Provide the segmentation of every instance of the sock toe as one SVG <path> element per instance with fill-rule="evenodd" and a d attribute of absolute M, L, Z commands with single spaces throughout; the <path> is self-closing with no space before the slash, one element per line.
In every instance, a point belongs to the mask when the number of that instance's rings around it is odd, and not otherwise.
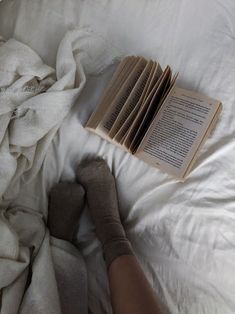
<path fill-rule="evenodd" d="M 102 180 L 103 180 L 104 176 L 107 177 L 112 175 L 108 166 L 105 160 L 99 157 L 96 158 L 91 160 L 92 159 L 86 159 L 83 161 L 81 163 L 78 167 L 76 173 L 77 177 L 77 181 L 81 183 L 86 189 L 91 182 L 96 182 Z"/>

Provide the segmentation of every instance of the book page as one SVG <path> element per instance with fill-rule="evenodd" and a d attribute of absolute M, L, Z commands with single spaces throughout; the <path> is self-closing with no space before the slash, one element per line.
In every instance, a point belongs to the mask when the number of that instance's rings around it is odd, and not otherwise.
<path fill-rule="evenodd" d="M 109 107 L 110 104 L 112 100 L 126 80 L 127 78 L 127 73 L 131 72 L 131 71 L 134 67 L 140 58 L 138 57 L 131 56 L 124 58 L 119 64 L 112 77 L 108 85 L 102 95 L 101 99 L 100 99 L 95 111 L 93 113 L 89 119 L 86 125 L 87 128 L 96 128 L 102 118 Z"/>
<path fill-rule="evenodd" d="M 123 144 L 128 135 L 128 133 L 131 127 L 132 123 L 134 123 L 136 117 L 141 107 L 142 107 L 146 100 L 147 96 L 152 89 L 153 87 L 159 79 L 162 73 L 162 70 L 159 64 L 160 63 L 153 62 L 156 64 L 154 64 L 143 92 L 137 104 L 126 120 L 121 127 L 114 139 L 120 143 Z M 126 147 L 123 148 L 126 149 Z"/>
<path fill-rule="evenodd" d="M 151 125 L 146 135 L 142 141 L 135 155 L 135 156 L 160 169 L 178 178 L 183 179 L 188 168 L 206 134 L 208 129 L 216 115 L 217 111 L 221 105 L 219 101 L 209 98 L 200 94 L 176 87 L 174 87 L 166 99 Z"/>
<path fill-rule="evenodd" d="M 113 138 L 131 113 L 137 105 L 140 98 L 143 92 L 147 82 L 153 65 L 153 61 L 151 59 L 146 65 L 144 69 L 131 92 L 122 108 L 117 117 L 109 133 L 109 137 Z"/>
<path fill-rule="evenodd" d="M 157 63 L 151 78 L 150 79 L 149 83 L 147 84 L 147 88 L 144 94 L 143 101 L 142 99 L 142 103 L 143 105 L 148 96 L 154 88 L 156 85 L 156 84 L 161 76 L 163 72 L 163 71 L 159 63 Z"/>
<path fill-rule="evenodd" d="M 105 113 L 104 117 L 100 122 L 97 127 L 97 131 L 98 130 L 104 133 L 108 134 L 117 118 L 119 113 L 121 110 L 131 92 L 137 81 L 144 69 L 147 63 L 145 59 L 141 57 L 137 63 L 134 68 L 130 73 L 126 73 L 127 78 L 125 82 L 120 89 L 110 104 L 108 111 Z"/>
<path fill-rule="evenodd" d="M 151 124 L 151 122 L 154 118 L 158 110 L 161 106 L 168 94 L 174 86 L 177 78 L 178 76 L 178 74 L 175 74 L 170 84 L 170 86 L 168 90 L 163 92 L 164 96 L 160 101 L 160 102 L 156 109 L 154 113 L 154 116 L 150 116 L 151 120 L 151 121 L 147 123 L 148 128 Z M 133 151 L 131 152 L 134 152 L 134 143 L 135 137 L 134 138 L 130 144 L 130 149 L 125 148 L 127 147 L 123 147 L 129 151 L 131 148 Z M 121 139 L 120 144 L 123 144 L 127 137 L 128 136 L 125 136 Z M 144 117 L 142 121 L 144 122 L 144 121 L 149 113 L 149 111 L 147 110 L 148 112 L 146 112 Z M 138 148 L 139 143 L 136 143 L 137 147 L 135 148 Z M 137 130 L 137 134 L 139 131 L 140 130 Z M 151 107 L 151 105 L 148 106 Z M 131 127 L 131 126 L 132 125 L 128 126 Z M 141 129 L 141 124 L 140 127 Z M 152 103 L 152 100 L 151 101 Z"/>
<path fill-rule="evenodd" d="M 148 128 L 150 127 L 151 123 L 159 108 L 162 103 L 162 101 L 170 91 L 169 89 L 171 85 L 171 77 L 172 73 L 170 67 L 166 67 L 168 71 L 166 71 L 164 76 L 155 93 L 145 113 L 143 112 L 142 120 L 131 143 L 130 148 L 130 150 L 134 153 L 138 147 L 142 139 L 145 135 L 147 131 Z"/>
<path fill-rule="evenodd" d="M 159 65 L 157 72 L 156 70 L 156 74 L 158 77 L 154 86 L 151 91 L 150 89 L 148 96 L 147 93 L 137 113 L 133 122 L 126 135 L 123 143 L 124 147 L 130 151 L 130 147 L 141 123 L 146 112 L 155 94 L 159 87 L 162 83 L 166 75 L 169 75 L 170 68 L 168 67 L 162 72 L 161 68 Z"/>

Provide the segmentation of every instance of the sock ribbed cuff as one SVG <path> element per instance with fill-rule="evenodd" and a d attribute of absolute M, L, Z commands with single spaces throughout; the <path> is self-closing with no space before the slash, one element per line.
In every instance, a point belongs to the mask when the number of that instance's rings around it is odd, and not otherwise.
<path fill-rule="evenodd" d="M 104 258 L 106 263 L 107 268 L 109 268 L 111 264 L 117 257 L 125 255 L 134 255 L 134 253 L 132 247 L 130 243 L 127 239 L 118 239 L 103 245 Z"/>

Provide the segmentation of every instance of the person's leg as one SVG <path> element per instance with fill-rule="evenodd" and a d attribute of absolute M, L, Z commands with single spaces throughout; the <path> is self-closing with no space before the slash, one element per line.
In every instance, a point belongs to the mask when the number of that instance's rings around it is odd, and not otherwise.
<path fill-rule="evenodd" d="M 116 258 L 111 264 L 108 270 L 110 288 L 111 292 L 112 302 L 114 313 L 119 314 L 119 313 L 126 314 L 138 314 L 142 313 L 147 314 L 158 314 L 162 313 L 160 309 L 159 303 L 155 294 L 152 288 L 146 278 L 137 260 L 134 256 L 128 255 L 124 255 Z"/>
<path fill-rule="evenodd" d="M 113 310 L 117 314 L 156 314 L 161 313 L 157 298 L 146 278 L 136 258 L 133 253 L 131 245 L 127 238 L 120 219 L 114 178 L 105 162 L 101 159 L 85 163 L 77 168 L 77 179 L 85 187 L 88 205 L 91 215 L 96 227 L 96 232 L 98 237 L 102 244 L 105 259 L 108 270 Z"/>
<path fill-rule="evenodd" d="M 84 197 L 85 193 L 83 188 L 80 184 L 74 183 L 65 182 L 56 184 L 51 190 L 49 195 L 48 218 L 48 226 L 51 235 L 57 238 L 69 241 L 71 242 L 78 224 L 79 218 L 84 207 Z"/>
<path fill-rule="evenodd" d="M 76 247 L 72 243 L 73 237 L 76 230 L 81 212 L 84 206 L 84 191 L 82 187 L 76 183 L 59 183 L 51 190 L 49 198 L 48 221 L 48 225 L 51 236 L 51 250 L 53 261 L 55 274 L 60 301 L 61 309 L 61 313 L 72 314 L 79 313 L 88 314 L 87 275 L 86 266 L 83 258 Z"/>

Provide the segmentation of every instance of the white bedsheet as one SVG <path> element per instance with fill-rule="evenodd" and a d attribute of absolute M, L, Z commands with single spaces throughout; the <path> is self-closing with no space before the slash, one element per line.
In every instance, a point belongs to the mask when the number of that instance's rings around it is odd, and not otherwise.
<path fill-rule="evenodd" d="M 233 0 L 188 1 L 184 0 L 107 1 L 43 0 L 34 1 L 26 0 L 3 0 L 0 5 L 0 34 L 7 38 L 12 36 L 33 48 L 48 65 L 54 66 L 58 45 L 68 29 L 87 26 L 95 32 L 100 34 L 124 55 L 134 53 L 158 59 L 162 65 L 170 64 L 176 71 L 180 71 L 179 83 L 183 87 L 197 90 L 222 101 L 224 108 L 219 123 L 203 149 L 190 176 L 185 183 L 179 183 L 164 173 L 154 169 L 94 135 L 87 132 L 82 126 L 93 109 L 109 75 L 108 71 L 98 77 L 91 77 L 77 103 L 63 124 L 48 151 L 42 169 L 36 178 L 29 185 L 22 185 L 21 194 L 14 203 L 30 207 L 41 212 L 46 216 L 47 208 L 46 193 L 54 183 L 60 180 L 72 180 L 75 176 L 74 169 L 81 159 L 88 154 L 99 155 L 105 158 L 116 176 L 121 212 L 127 231 L 139 258 L 150 281 L 170 313 L 187 313 L 226 314 L 235 312 L 235 141 L 235 86 L 235 4 Z M 95 239 L 92 225 L 86 212 L 82 218 L 78 240 L 79 246 L 87 261 L 90 295 L 90 306 L 97 313 L 110 312 L 107 281 L 99 243 Z"/>

